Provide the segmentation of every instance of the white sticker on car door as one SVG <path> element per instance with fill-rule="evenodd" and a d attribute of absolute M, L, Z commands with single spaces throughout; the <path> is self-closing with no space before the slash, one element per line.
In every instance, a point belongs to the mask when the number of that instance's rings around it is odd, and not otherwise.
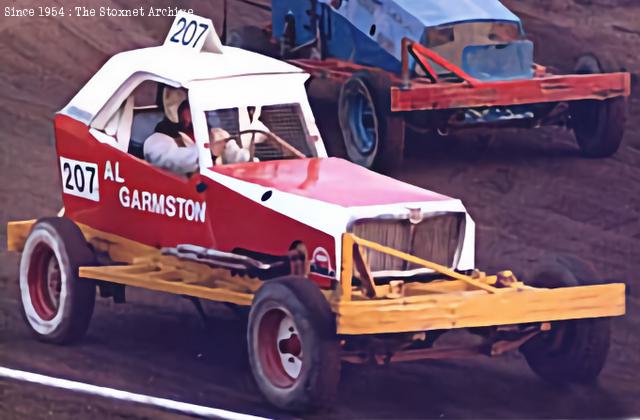
<path fill-rule="evenodd" d="M 99 192 L 99 180 L 98 167 L 96 163 L 86 162 L 60 157 L 60 163 L 63 193 L 98 202 L 100 201 Z"/>

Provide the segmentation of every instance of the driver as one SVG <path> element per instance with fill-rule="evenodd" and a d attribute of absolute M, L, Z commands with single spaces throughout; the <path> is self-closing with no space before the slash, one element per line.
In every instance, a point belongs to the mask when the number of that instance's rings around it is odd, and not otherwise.
<path fill-rule="evenodd" d="M 157 167 L 167 170 L 181 176 L 185 176 L 198 171 L 198 163 L 199 153 L 194 137 L 191 111 L 187 99 L 180 104 L 178 111 L 178 121 L 177 134 L 173 136 L 160 132 L 153 133 L 144 143 L 143 149 L 145 160 Z M 215 164 L 247 162 L 250 155 L 248 151 L 240 148 L 235 141 L 228 141 L 230 137 L 229 133 L 221 128 L 215 127 L 210 129 L 210 140 L 212 156 Z"/>
<path fill-rule="evenodd" d="M 190 108 L 188 103 L 185 99 L 180 105 L 178 109 L 178 123 L 177 132 L 174 137 L 161 132 L 154 132 L 144 143 L 143 149 L 145 160 L 157 167 L 167 170 L 181 176 L 185 176 L 198 170 L 198 160 L 199 154 L 197 146 L 193 138 L 193 128 Z"/>

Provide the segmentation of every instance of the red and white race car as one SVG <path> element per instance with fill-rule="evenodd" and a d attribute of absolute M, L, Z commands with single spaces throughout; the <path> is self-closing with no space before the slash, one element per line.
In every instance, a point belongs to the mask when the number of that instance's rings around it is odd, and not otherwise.
<path fill-rule="evenodd" d="M 605 361 L 608 342 L 608 317 L 625 314 L 624 284 L 596 284 L 581 286 L 567 266 L 556 266 L 526 285 L 508 271 L 491 276 L 474 269 L 474 223 L 460 201 L 377 174 L 344 160 L 327 157 L 305 93 L 306 74 L 288 63 L 220 44 L 210 20 L 180 12 L 163 46 L 125 52 L 112 57 L 54 119 L 65 216 L 9 223 L 9 249 L 22 252 L 20 279 L 23 306 L 29 326 L 40 339 L 56 343 L 73 342 L 86 332 L 93 310 L 97 286 L 102 295 L 123 302 L 125 285 L 252 307 L 247 321 L 250 362 L 257 384 L 268 400 L 282 409 L 303 410 L 325 405 L 335 392 L 341 362 L 385 362 L 522 350 L 534 370 L 546 379 L 566 381 L 588 380 L 598 375 Z M 162 126 L 176 125 L 176 105 L 184 100 L 189 104 L 198 164 L 195 173 L 178 175 L 145 160 L 145 142 Z M 443 331 L 466 327 L 485 338 L 484 345 L 450 349 L 433 347 Z M 245 163 L 230 163 L 211 153 L 219 142 L 245 151 Z M 211 137 L 215 129 L 227 133 L 226 138 Z M 583 346 L 587 336 L 595 346 Z"/>

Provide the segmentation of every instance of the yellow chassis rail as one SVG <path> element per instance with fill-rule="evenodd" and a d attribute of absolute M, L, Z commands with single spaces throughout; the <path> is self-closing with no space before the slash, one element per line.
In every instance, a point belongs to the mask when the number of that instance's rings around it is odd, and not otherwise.
<path fill-rule="evenodd" d="M 325 292 L 337 317 L 337 333 L 349 335 L 422 331 L 471 327 L 493 326 L 573 319 L 620 316 L 625 314 L 625 284 L 613 284 L 547 289 L 534 288 L 521 283 L 508 271 L 490 277 L 479 271 L 470 276 L 456 272 L 448 268 L 349 234 L 343 234 L 341 284 L 334 292 Z M 229 275 L 228 271 L 161 255 L 158 249 L 80 225 L 85 237 L 97 250 L 107 253 L 114 262 L 121 265 L 79 268 L 82 277 L 205 299 L 250 306 L 254 294 L 261 284 L 259 280 Z M 398 281 L 383 285 L 376 284 L 367 263 L 366 253 L 370 251 L 381 252 L 429 269 L 442 275 L 442 279 L 424 283 L 405 283 Z M 34 221 L 10 222 L 8 228 L 8 250 L 21 251 Z M 354 287 L 354 276 L 359 280 L 359 285 Z"/>

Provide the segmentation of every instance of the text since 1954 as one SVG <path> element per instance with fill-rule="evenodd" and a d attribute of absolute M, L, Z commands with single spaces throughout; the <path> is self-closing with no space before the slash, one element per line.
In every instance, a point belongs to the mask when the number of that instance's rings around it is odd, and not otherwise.
<path fill-rule="evenodd" d="M 175 17 L 179 11 L 184 11 L 188 13 L 193 13 L 193 9 L 181 9 L 177 7 L 168 7 L 160 8 L 148 7 L 126 8 L 115 8 L 106 6 L 102 6 L 97 8 L 84 6 L 76 6 L 67 8 L 60 6 L 40 6 L 33 8 L 21 8 L 13 6 L 5 6 L 4 11 L 4 17 L 63 17 L 67 16 L 84 17 L 158 17 Z"/>
<path fill-rule="evenodd" d="M 36 8 L 20 8 L 12 6 L 10 7 L 8 6 L 4 8 L 4 16 L 9 17 L 22 17 L 45 16 L 65 16 L 65 11 L 63 7 L 46 7 L 40 6 Z"/>

